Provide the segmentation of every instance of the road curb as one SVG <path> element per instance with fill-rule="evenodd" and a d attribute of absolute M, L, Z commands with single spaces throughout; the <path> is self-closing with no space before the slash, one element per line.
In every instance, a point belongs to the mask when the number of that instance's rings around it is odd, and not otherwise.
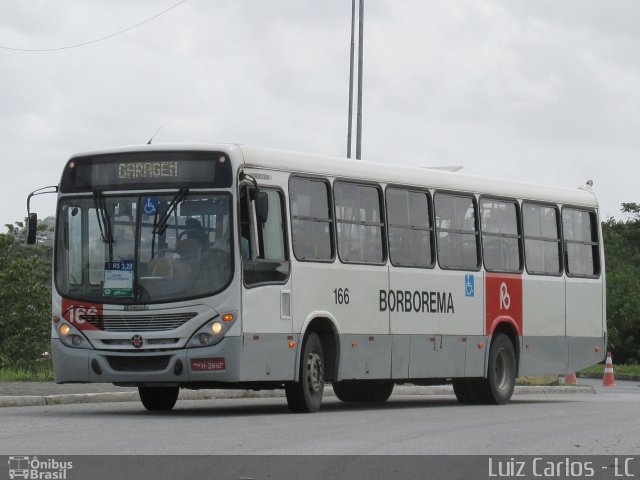
<path fill-rule="evenodd" d="M 78 394 L 44 395 L 0 396 L 0 407 L 40 406 L 89 403 L 128 402 L 140 400 L 137 391 L 122 392 L 84 393 Z M 206 400 L 252 398 L 271 398 L 284 397 L 284 390 L 265 390 L 261 391 L 245 390 L 181 390 L 179 400 Z M 585 394 L 596 394 L 595 388 L 591 386 L 516 386 L 513 395 Z M 404 385 L 394 388 L 394 396 L 407 395 L 453 395 L 453 390 L 450 385 L 432 386 L 408 386 Z M 335 396 L 331 387 L 326 387 L 325 396 Z"/>
<path fill-rule="evenodd" d="M 640 375 L 621 374 L 616 372 L 614 377 L 618 380 L 635 381 L 640 381 Z M 602 379 L 604 374 L 590 374 L 578 373 L 575 375 L 579 378 Z"/>
<path fill-rule="evenodd" d="M 4 396 L 0 398 L 0 407 L 8 407 L 29 406 L 33 406 L 46 405 L 46 396 Z"/>

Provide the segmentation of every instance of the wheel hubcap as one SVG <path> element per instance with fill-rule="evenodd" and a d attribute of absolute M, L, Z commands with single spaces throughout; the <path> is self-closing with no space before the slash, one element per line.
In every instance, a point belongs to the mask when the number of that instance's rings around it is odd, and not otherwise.
<path fill-rule="evenodd" d="M 496 359 L 495 374 L 496 384 L 499 390 L 506 391 L 510 388 L 512 379 L 511 380 L 512 363 L 510 357 L 506 351 L 502 350 L 497 355 Z"/>
<path fill-rule="evenodd" d="M 323 387 L 324 383 L 324 374 L 323 363 L 321 357 L 316 353 L 310 353 L 307 364 L 307 372 L 308 388 L 311 393 L 316 393 L 320 391 Z"/>

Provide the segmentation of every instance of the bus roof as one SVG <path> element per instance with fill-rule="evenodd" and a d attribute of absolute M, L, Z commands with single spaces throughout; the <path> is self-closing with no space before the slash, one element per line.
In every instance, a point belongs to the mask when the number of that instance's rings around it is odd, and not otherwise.
<path fill-rule="evenodd" d="M 112 148 L 80 153 L 71 158 L 76 158 L 90 155 L 142 151 L 157 151 L 176 150 L 225 151 L 232 155 L 234 151 L 241 154 L 245 166 L 250 167 L 278 170 L 303 174 L 318 175 L 402 185 L 491 195 L 597 208 L 597 201 L 594 193 L 589 188 L 566 188 L 498 178 L 478 176 L 432 168 L 413 167 L 361 160 L 325 156 L 243 145 L 229 144 L 156 144 Z"/>
<path fill-rule="evenodd" d="M 505 179 L 477 176 L 431 168 L 412 167 L 351 159 L 330 157 L 247 146 L 240 146 L 244 157 L 245 165 L 250 167 L 267 168 L 309 174 L 323 175 L 341 178 L 358 179 L 425 188 L 468 192 L 514 198 L 519 198 L 597 208 L 597 201 L 593 192 L 587 188 L 574 188 L 558 187 Z"/>

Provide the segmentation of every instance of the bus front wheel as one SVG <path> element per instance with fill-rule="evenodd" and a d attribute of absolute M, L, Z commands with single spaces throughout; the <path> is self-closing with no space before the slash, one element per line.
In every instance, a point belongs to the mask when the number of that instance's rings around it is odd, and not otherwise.
<path fill-rule="evenodd" d="M 298 382 L 293 383 L 286 385 L 285 390 L 287 400 L 289 407 L 293 412 L 300 413 L 310 413 L 318 411 L 320 408 L 324 391 L 324 355 L 321 342 L 319 337 L 315 332 L 311 332 L 304 341 Z"/>
<path fill-rule="evenodd" d="M 145 408 L 150 411 L 169 411 L 174 407 L 177 401 L 179 392 L 179 387 L 138 387 L 140 399 Z"/>

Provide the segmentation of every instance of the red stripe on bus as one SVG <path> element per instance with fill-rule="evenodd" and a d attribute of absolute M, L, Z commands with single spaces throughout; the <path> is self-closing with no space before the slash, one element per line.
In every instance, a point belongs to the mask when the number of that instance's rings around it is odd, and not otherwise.
<path fill-rule="evenodd" d="M 523 309 L 522 276 L 518 274 L 509 274 L 487 273 L 485 279 L 486 326 L 486 334 L 491 335 L 500 324 L 504 322 L 508 323 L 513 326 L 519 336 L 523 336 Z"/>

